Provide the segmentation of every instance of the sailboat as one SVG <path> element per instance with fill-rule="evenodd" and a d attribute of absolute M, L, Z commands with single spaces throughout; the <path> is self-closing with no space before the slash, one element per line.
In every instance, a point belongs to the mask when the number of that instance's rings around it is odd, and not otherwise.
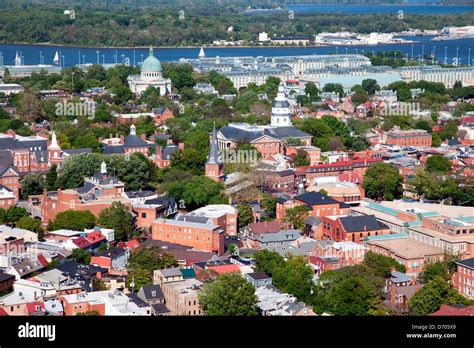
<path fill-rule="evenodd" d="M 22 64 L 22 60 L 20 55 L 18 51 L 16 51 L 15 64 L 17 66 L 23 65 Z"/>
<path fill-rule="evenodd" d="M 59 65 L 60 61 L 59 60 L 59 55 L 57 50 L 56 52 L 53 60 L 53 64 L 55 65 Z"/>

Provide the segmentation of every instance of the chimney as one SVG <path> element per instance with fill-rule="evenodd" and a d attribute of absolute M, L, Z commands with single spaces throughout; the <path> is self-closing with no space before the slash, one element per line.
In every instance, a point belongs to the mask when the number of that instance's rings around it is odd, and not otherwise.
<path fill-rule="evenodd" d="M 124 137 L 122 134 L 120 137 L 120 144 L 124 144 Z"/>
<path fill-rule="evenodd" d="M 110 133 L 109 135 L 109 139 L 111 139 L 113 136 L 114 135 Z"/>
<path fill-rule="evenodd" d="M 7 132 L 8 136 L 9 135 L 14 139 L 16 139 L 16 132 L 13 130 L 9 129 Z"/>
<path fill-rule="evenodd" d="M 178 145 L 178 149 L 182 151 L 183 149 L 184 151 L 184 143 L 183 142 L 179 142 Z"/>
<path fill-rule="evenodd" d="M 365 224 L 364 227 L 364 231 L 367 231 L 367 228 Z"/>
<path fill-rule="evenodd" d="M 157 145 L 156 148 L 156 156 L 161 159 L 162 157 L 162 147 L 159 145 Z"/>
<path fill-rule="evenodd" d="M 140 136 L 142 140 L 146 142 L 147 138 L 146 140 L 146 134 L 143 134 Z"/>
<path fill-rule="evenodd" d="M 394 283 L 391 283 L 391 302 L 392 308 L 396 308 L 396 287 Z"/>
<path fill-rule="evenodd" d="M 102 142 L 103 140 L 102 136 L 101 138 L 100 136 L 98 139 L 98 142 Z"/>

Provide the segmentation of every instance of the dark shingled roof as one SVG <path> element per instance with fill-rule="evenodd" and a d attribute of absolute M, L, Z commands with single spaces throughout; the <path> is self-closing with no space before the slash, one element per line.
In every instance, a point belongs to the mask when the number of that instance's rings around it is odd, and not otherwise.
<path fill-rule="evenodd" d="M 272 107 L 275 108 L 288 108 L 290 106 L 288 101 L 286 100 L 280 101 L 282 100 L 274 100 L 272 104 Z"/>
<path fill-rule="evenodd" d="M 15 278 L 15 276 L 7 273 L 0 272 L 0 282 L 4 282 L 12 278 Z"/>
<path fill-rule="evenodd" d="M 350 216 L 340 217 L 340 221 L 344 228 L 348 232 L 358 232 L 366 230 L 366 231 L 370 231 L 382 229 L 388 229 L 389 227 L 382 223 L 377 220 L 374 215 L 363 215 L 359 216 Z"/>
<path fill-rule="evenodd" d="M 87 193 L 93 189 L 96 186 L 91 183 L 87 182 L 81 187 L 76 189 L 76 190 L 79 194 L 83 194 Z"/>
<path fill-rule="evenodd" d="M 167 306 L 163 303 L 159 304 L 156 304 L 152 305 L 152 306 L 154 313 L 159 314 L 171 313 L 170 312 L 170 310 L 166 307 Z"/>
<path fill-rule="evenodd" d="M 70 155 L 79 154 L 88 153 L 92 153 L 92 149 L 90 148 L 78 148 L 74 149 L 66 149 L 62 151 Z"/>
<path fill-rule="evenodd" d="M 164 298 L 164 295 L 160 286 L 158 285 L 146 285 L 141 287 L 146 300 L 155 300 Z"/>
<path fill-rule="evenodd" d="M 13 158 L 12 153 L 8 150 L 0 150 L 0 166 L 4 167 L 8 167 L 12 165 L 13 165 Z"/>
<path fill-rule="evenodd" d="M 310 192 L 294 197 L 298 200 L 308 204 L 309 205 L 315 205 L 334 204 L 339 204 L 339 202 L 332 198 L 326 195 L 322 194 L 318 192 Z"/>
<path fill-rule="evenodd" d="M 147 147 L 148 145 L 145 141 L 138 136 L 133 134 L 128 136 L 127 136 L 124 141 L 123 147 L 127 148 L 136 147 Z"/>
<path fill-rule="evenodd" d="M 250 142 L 265 135 L 278 139 L 284 139 L 292 137 L 311 137 L 310 135 L 304 132 L 293 126 L 280 127 L 276 127 L 268 128 L 264 130 L 259 129 L 253 130 L 248 130 L 242 129 L 235 127 L 229 126 L 225 126 L 218 130 L 225 138 L 234 140 L 235 141 L 248 141 Z"/>
<path fill-rule="evenodd" d="M 176 153 L 179 149 L 177 145 L 169 145 L 163 149 L 162 155 L 162 159 L 169 160 L 171 159 L 172 154 Z"/>
<path fill-rule="evenodd" d="M 105 145 L 104 144 L 102 153 L 107 155 L 108 154 L 119 154 L 124 153 L 124 150 L 122 145 Z"/>
<path fill-rule="evenodd" d="M 456 262 L 456 263 L 468 268 L 473 269 L 474 269 L 474 258 L 470 258 L 470 259 L 461 260 Z"/>
<path fill-rule="evenodd" d="M 26 147 L 25 145 L 21 143 L 17 140 L 10 137 L 0 137 L 0 150 L 8 150 L 21 149 L 25 149 Z"/>
<path fill-rule="evenodd" d="M 256 280 L 260 280 L 272 278 L 265 273 L 263 272 L 255 272 L 253 273 L 248 273 L 247 275 L 253 279 Z"/>

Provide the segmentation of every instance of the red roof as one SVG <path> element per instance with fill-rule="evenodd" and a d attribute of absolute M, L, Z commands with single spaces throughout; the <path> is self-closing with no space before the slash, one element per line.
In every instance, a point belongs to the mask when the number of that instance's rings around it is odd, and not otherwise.
<path fill-rule="evenodd" d="M 460 125 L 463 125 L 470 124 L 474 123 L 474 116 L 470 116 L 466 117 L 462 117 L 460 121 Z"/>
<path fill-rule="evenodd" d="M 361 159 L 357 159 L 346 161 L 337 161 L 333 163 L 329 164 L 322 164 L 314 166 L 308 166 L 307 169 L 327 168 L 345 166 L 351 166 L 355 164 L 362 163 L 369 163 L 382 162 L 382 158 L 363 158 Z"/>
<path fill-rule="evenodd" d="M 46 260 L 46 258 L 41 254 L 39 254 L 37 258 L 40 263 L 45 267 L 50 263 Z"/>
<path fill-rule="evenodd" d="M 84 237 L 79 237 L 72 240 L 72 242 L 77 246 L 82 249 L 84 249 L 90 246 L 92 244 Z"/>
<path fill-rule="evenodd" d="M 98 231 L 94 231 L 89 233 L 84 237 L 92 244 L 94 244 L 101 241 L 106 239 L 104 235 L 103 235 Z"/>
<path fill-rule="evenodd" d="M 28 313 L 30 314 L 39 312 L 44 311 L 45 307 L 43 302 L 32 302 L 26 304 Z"/>
<path fill-rule="evenodd" d="M 8 313 L 2 308 L 0 308 L 0 316 L 8 316 Z"/>
<path fill-rule="evenodd" d="M 125 247 L 127 247 L 131 249 L 134 249 L 139 247 L 139 243 L 136 239 L 125 242 Z"/>
<path fill-rule="evenodd" d="M 215 271 L 220 274 L 234 272 L 240 272 L 240 268 L 238 265 L 234 264 L 229 264 L 227 265 L 223 265 L 213 266 L 207 267 L 207 269 L 211 269 Z"/>
<path fill-rule="evenodd" d="M 431 314 L 431 316 L 474 316 L 474 305 L 472 305 L 465 307 L 454 307 L 449 305 L 445 305 L 443 304 L 439 310 Z"/>
<path fill-rule="evenodd" d="M 253 234 L 272 233 L 278 232 L 281 230 L 280 226 L 280 222 L 277 220 L 273 220 L 273 221 L 254 223 L 249 224 L 248 227 L 249 231 Z"/>

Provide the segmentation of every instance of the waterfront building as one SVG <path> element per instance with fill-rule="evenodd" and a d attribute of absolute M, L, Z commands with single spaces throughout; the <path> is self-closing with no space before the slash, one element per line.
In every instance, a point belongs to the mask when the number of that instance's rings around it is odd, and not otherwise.
<path fill-rule="evenodd" d="M 457 81 L 461 82 L 465 85 L 474 78 L 474 67 L 466 67 L 446 68 L 436 65 L 431 65 L 427 66 L 420 66 L 400 67 L 396 69 L 404 81 L 408 81 L 406 82 L 425 80 L 423 81 L 443 83 L 448 88 L 452 88 Z"/>
<path fill-rule="evenodd" d="M 144 61 L 142 66 L 140 75 L 132 75 L 128 77 L 128 81 L 131 91 L 137 95 L 141 95 L 149 86 L 156 88 L 161 96 L 171 93 L 171 80 L 163 77 L 163 71 L 161 63 L 154 55 L 154 50 L 150 46 L 149 55 Z"/>

